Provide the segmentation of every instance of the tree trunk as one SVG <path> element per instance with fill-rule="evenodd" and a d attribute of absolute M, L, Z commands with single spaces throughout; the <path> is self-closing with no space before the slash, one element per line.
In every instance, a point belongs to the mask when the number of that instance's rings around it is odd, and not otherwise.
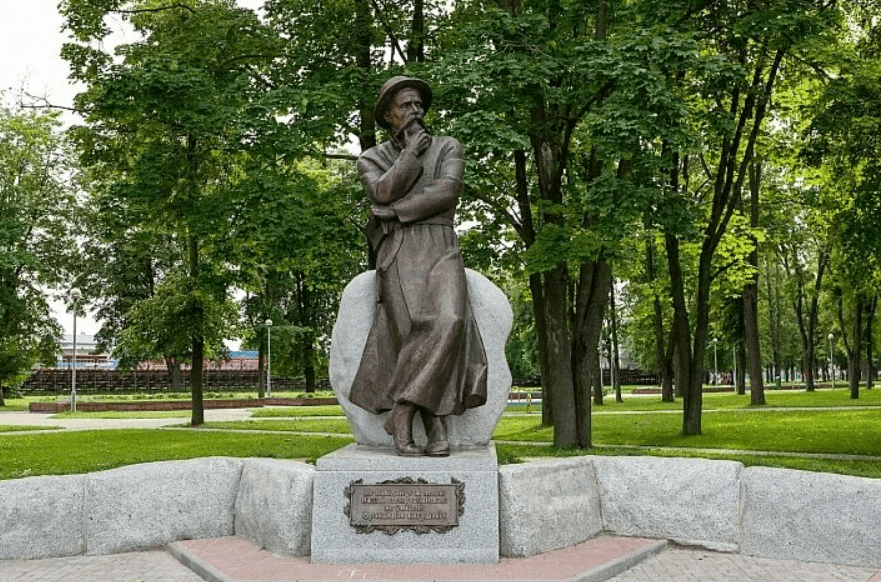
<path fill-rule="evenodd" d="M 750 236 L 753 246 L 748 258 L 748 262 L 753 268 L 755 273 L 750 281 L 743 290 L 744 340 L 750 372 L 751 404 L 763 406 L 766 402 L 761 374 L 761 358 L 759 337 L 758 304 L 758 243 L 757 238 Z M 750 226 L 756 229 L 759 225 L 759 189 L 761 177 L 761 163 L 756 159 L 750 166 L 749 171 L 750 209 Z"/>
<path fill-rule="evenodd" d="M 674 339 L 671 335 L 668 342 L 663 323 L 663 312 L 659 294 L 653 291 L 653 327 L 655 343 L 655 352 L 657 363 L 657 367 L 660 378 L 662 397 L 663 402 L 674 402 L 673 383 L 673 367 L 672 363 Z M 653 238 L 650 233 L 646 240 L 646 275 L 647 283 L 653 284 L 656 278 L 655 272 L 654 245 Z"/>
<path fill-rule="evenodd" d="M 543 378 L 543 386 L 549 394 L 554 430 L 554 445 L 558 447 L 578 447 L 578 428 L 576 418 L 576 399 L 573 387 L 573 372 L 566 301 L 567 279 L 566 266 L 562 264 L 543 274 L 544 283 L 542 291 L 544 319 L 546 330 L 546 347 L 548 359 L 548 370 L 547 379 Z"/>
<path fill-rule="evenodd" d="M 407 57 L 409 63 L 417 62 L 421 63 L 425 61 L 424 48 L 424 0 L 414 0 L 414 9 L 411 27 L 411 36 L 407 48 Z"/>
<path fill-rule="evenodd" d="M 553 409 L 551 392 L 546 385 L 551 376 L 548 342 L 545 320 L 545 312 L 543 288 L 540 274 L 534 273 L 529 275 L 529 279 L 537 337 L 539 346 L 542 404 L 542 425 L 547 426 L 553 426 Z"/>
<path fill-rule="evenodd" d="M 610 363 L 611 379 L 612 385 L 615 395 L 616 402 L 621 403 L 623 400 L 621 391 L 620 372 L 620 358 L 618 336 L 617 314 L 615 300 L 615 288 L 614 277 L 610 275 L 610 290 L 609 294 L 610 310 L 611 332 L 611 346 Z"/>
<path fill-rule="evenodd" d="M 304 360 L 304 365 L 305 391 L 308 393 L 314 393 L 316 390 L 316 378 L 314 362 L 314 342 L 311 334 L 307 333 L 304 338 L 302 347 Z"/>
<path fill-rule="evenodd" d="M 741 395 L 745 395 L 746 376 L 747 360 L 745 347 L 739 342 L 735 350 L 737 363 L 736 368 L 735 381 L 737 388 L 737 393 Z"/>
<path fill-rule="evenodd" d="M 165 357 L 166 368 L 168 372 L 172 391 L 179 392 L 182 390 L 181 370 L 181 361 L 172 357 Z"/>
<path fill-rule="evenodd" d="M 190 378 L 191 380 L 192 410 L 191 425 L 196 426 L 204 424 L 203 385 L 204 343 L 202 337 L 194 337 L 192 344 L 192 362 Z"/>
<path fill-rule="evenodd" d="M 192 346 L 190 383 L 192 403 L 192 418 L 191 423 L 194 427 L 204 423 L 203 382 L 204 348 L 204 340 L 202 336 L 202 330 L 200 325 L 200 329 L 192 330 Z M 194 235 L 189 237 L 190 273 L 191 285 L 195 286 L 198 274 L 199 264 L 199 245 Z M 200 311 L 194 319 L 200 322 L 204 316 L 200 304 L 196 309 Z"/>
<path fill-rule="evenodd" d="M 866 365 L 866 389 L 872 389 L 875 372 L 873 358 L 873 343 L 872 324 L 877 310 L 878 296 L 874 294 L 867 306 L 865 327 Z"/>
<path fill-rule="evenodd" d="M 851 395 L 851 399 L 858 399 L 861 378 L 862 330 L 862 320 L 864 308 L 864 301 L 861 295 L 857 294 L 855 298 L 854 317 L 852 332 L 852 344 L 851 348 L 848 352 L 848 376 Z"/>
<path fill-rule="evenodd" d="M 198 426 L 204 423 L 203 382 L 204 348 L 204 310 L 199 299 L 193 298 L 195 303 L 193 320 L 197 323 L 197 329 L 191 330 L 192 338 L 191 371 L 190 381 L 192 402 L 192 426 Z M 189 267 L 189 282 L 191 294 L 195 293 L 198 281 L 200 262 L 200 253 L 199 242 L 195 234 L 190 233 L 188 237 Z M 188 172 L 191 188 L 196 189 L 199 162 L 197 154 L 197 137 L 190 133 L 187 137 L 187 152 Z M 191 193 L 194 200 L 198 197 L 198 190 Z"/>
<path fill-rule="evenodd" d="M 672 333 L 675 339 L 675 364 L 677 392 L 681 392 L 683 400 L 683 435 L 695 435 L 701 433 L 701 417 L 703 373 L 703 350 L 698 361 L 697 354 L 692 355 L 692 346 L 690 342 L 691 332 L 685 296 L 683 275 L 681 270 L 679 240 L 671 234 L 665 234 L 665 240 L 674 312 L 672 328 Z M 702 341 L 706 341 L 706 329 L 704 329 Z M 697 346 L 697 334 L 695 334 L 695 346 Z"/>

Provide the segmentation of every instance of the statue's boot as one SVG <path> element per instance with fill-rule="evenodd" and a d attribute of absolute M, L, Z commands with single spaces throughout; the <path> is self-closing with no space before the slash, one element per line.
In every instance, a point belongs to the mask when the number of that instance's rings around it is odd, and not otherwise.
<path fill-rule="evenodd" d="M 425 450 L 414 443 L 412 432 L 412 424 L 416 411 L 416 406 L 409 404 L 397 403 L 389 414 L 384 427 L 387 433 L 393 437 L 395 446 L 396 453 L 400 456 L 420 456 L 425 454 Z"/>
<path fill-rule="evenodd" d="M 427 411 L 422 408 L 421 414 L 428 441 L 425 451 L 426 456 L 434 456 L 438 457 L 450 455 L 451 448 L 446 425 L 445 416 L 436 416 Z"/>

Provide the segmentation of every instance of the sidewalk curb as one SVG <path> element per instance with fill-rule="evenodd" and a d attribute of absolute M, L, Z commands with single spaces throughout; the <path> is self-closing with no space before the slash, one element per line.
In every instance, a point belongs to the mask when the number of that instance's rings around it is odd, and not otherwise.
<path fill-rule="evenodd" d="M 595 567 L 588 571 L 571 578 L 565 582 L 604 582 L 630 569 L 648 559 L 664 551 L 667 546 L 667 540 L 659 540 L 635 551 L 603 565 Z"/>
<path fill-rule="evenodd" d="M 184 549 L 180 542 L 173 542 L 167 546 L 167 551 L 183 565 L 208 582 L 236 582 L 214 567 L 209 564 L 193 553 Z"/>
<path fill-rule="evenodd" d="M 576 575 L 562 582 L 604 582 L 630 569 L 648 559 L 664 551 L 667 546 L 667 540 L 659 540 L 612 561 Z M 246 582 L 230 578 L 222 572 L 182 546 L 180 542 L 173 542 L 166 547 L 167 551 L 183 565 L 208 582 Z M 436 580 L 430 582 L 457 582 L 452 580 Z M 302 580 L 298 582 L 324 582 L 318 580 L 314 581 Z M 247 582 L 260 582 L 255 580 Z M 543 582 L 541 581 L 528 581 L 532 582 Z"/>

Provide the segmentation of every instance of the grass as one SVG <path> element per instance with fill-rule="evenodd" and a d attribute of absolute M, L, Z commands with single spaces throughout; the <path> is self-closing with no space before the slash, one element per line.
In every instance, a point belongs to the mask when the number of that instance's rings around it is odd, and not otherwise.
<path fill-rule="evenodd" d="M 881 463 L 876 461 L 785 456 L 778 453 L 835 454 L 881 456 L 881 389 L 861 392 L 861 399 L 852 402 L 846 389 L 811 392 L 768 391 L 766 407 L 751 407 L 749 397 L 728 393 L 704 395 L 703 435 L 692 437 L 681 437 L 681 401 L 663 404 L 658 397 L 625 396 L 625 403 L 617 403 L 609 396 L 603 406 L 594 408 L 593 433 L 595 448 L 588 450 L 559 450 L 552 447 L 553 429 L 542 427 L 540 409 L 526 416 L 524 407 L 512 407 L 517 413 L 504 415 L 493 438 L 508 442 L 498 445 L 500 462 L 513 462 L 534 457 L 600 454 L 673 456 L 736 460 L 748 466 L 761 465 L 881 478 Z M 350 430 L 339 406 L 257 409 L 254 416 L 265 420 L 206 423 L 205 428 L 254 431 L 253 433 L 185 430 L 120 430 L 17 435 L 0 438 L 0 478 L 87 472 L 140 462 L 217 455 L 313 459 L 352 441 Z M 145 413 L 77 413 L 76 418 L 131 418 Z M 328 433 L 339 436 L 259 434 L 258 430 L 305 433 Z M 159 412 L 161 416 L 189 417 L 189 411 Z M 860 410 L 835 410 L 845 406 L 861 406 Z M 765 451 L 761 456 L 750 451 Z"/>
<path fill-rule="evenodd" d="M 4 406 L 0 406 L 0 413 L 5 412 L 26 412 L 29 408 L 30 400 L 26 398 L 19 398 L 13 399 L 8 397 L 4 399 Z"/>
<path fill-rule="evenodd" d="M 127 429 L 22 435 L 0 439 L 0 480 L 33 476 L 75 474 L 104 470 L 126 465 L 155 461 L 188 459 L 211 456 L 242 457 L 263 457 L 304 460 L 310 462 L 353 441 L 350 437 L 293 436 L 232 433 L 228 434 L 196 429 L 180 430 L 131 430 Z"/>
<path fill-rule="evenodd" d="M 640 449 L 617 447 L 597 447 L 590 449 L 560 449 L 548 446 L 524 445 L 502 443 L 497 445 L 497 453 L 500 464 L 519 463 L 529 459 L 542 458 L 553 458 L 592 455 L 617 456 L 652 456 L 737 461 L 748 467 L 753 466 L 760 466 L 839 474 L 881 479 L 881 464 L 876 461 L 854 460 L 819 459 L 804 457 L 697 452 L 676 450 L 654 449 Z"/>
<path fill-rule="evenodd" d="M 55 419 L 144 419 L 167 418 L 189 418 L 193 413 L 189 410 L 173 410 L 169 411 L 90 411 L 86 412 L 78 411 L 74 413 L 67 411 L 55 414 L 49 417 Z"/>
<path fill-rule="evenodd" d="M 306 418 L 295 419 L 265 420 L 221 421 L 204 423 L 204 428 L 235 430 L 278 431 L 295 432 L 330 433 L 344 435 L 350 435 L 350 428 L 347 420 L 334 418 Z"/>
<path fill-rule="evenodd" d="M 766 408 L 801 408 L 871 406 L 881 406 L 881 388 L 870 390 L 860 390 L 860 399 L 852 400 L 848 389 L 824 389 L 809 393 L 802 391 L 776 391 L 766 390 Z M 624 395 L 624 403 L 616 403 L 613 396 L 606 396 L 603 406 L 595 406 L 593 410 L 597 413 L 629 411 L 681 411 L 683 402 L 679 399 L 672 403 L 661 402 L 660 396 L 642 396 Z M 749 392 L 745 395 L 733 393 L 703 393 L 703 411 L 731 409 L 762 409 L 751 404 Z"/>
<path fill-rule="evenodd" d="M 278 418 L 292 417 L 315 416 L 344 416 L 342 407 L 338 405 L 322 405 L 320 406 L 273 407 L 262 408 L 253 410 L 252 417 L 257 418 L 265 418 L 269 417 Z"/>
<path fill-rule="evenodd" d="M 703 435 L 687 437 L 681 435 L 681 416 L 668 414 L 614 415 L 596 416 L 593 420 L 593 442 L 600 445 L 622 445 L 772 451 L 881 456 L 881 433 L 877 430 L 881 423 L 881 410 L 824 411 L 809 410 L 752 412 L 748 411 L 721 411 L 704 415 L 702 421 Z M 503 417 L 494 435 L 495 440 L 553 442 L 553 428 L 540 426 L 540 417 Z"/>
<path fill-rule="evenodd" d="M 54 426 L 44 426 L 22 425 L 0 425 L 0 433 L 7 432 L 25 432 L 29 431 L 52 430 L 62 430 L 62 427 Z"/>

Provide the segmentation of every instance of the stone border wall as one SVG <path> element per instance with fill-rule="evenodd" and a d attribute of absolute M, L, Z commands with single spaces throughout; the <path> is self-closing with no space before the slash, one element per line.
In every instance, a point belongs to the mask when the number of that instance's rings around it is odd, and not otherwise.
<path fill-rule="evenodd" d="M 499 469 L 500 525 L 500 554 L 507 556 L 527 556 L 573 545 L 604 531 L 615 534 L 669 539 L 679 543 L 756 556 L 877 567 L 881 564 L 881 480 L 760 467 L 746 468 L 737 462 L 671 458 L 587 456 L 504 466 Z M 24 559 L 83 554 L 104 554 L 160 547 L 179 540 L 238 535 L 263 548 L 281 555 L 309 555 L 315 468 L 301 462 L 267 459 L 206 458 L 143 464 L 83 475 L 39 477 L 0 481 L 0 559 Z"/>

